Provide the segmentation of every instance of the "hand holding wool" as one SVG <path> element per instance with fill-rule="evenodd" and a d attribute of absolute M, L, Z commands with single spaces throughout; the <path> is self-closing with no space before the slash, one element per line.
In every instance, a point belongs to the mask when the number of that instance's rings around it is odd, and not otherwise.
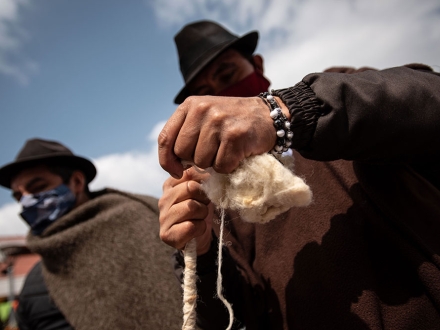
<path fill-rule="evenodd" d="M 242 160 L 248 157 L 265 153 L 271 150 L 276 143 L 276 133 L 266 104 L 258 97 L 248 97 L 244 98 L 234 97 L 208 96 L 191 96 L 184 101 L 166 123 L 158 138 L 159 161 L 162 167 L 174 177 L 181 178 L 183 171 L 181 160 L 190 161 L 200 168 L 206 168 L 213 167 L 218 173 L 230 173 L 237 168 Z M 285 116 L 290 116 L 286 107 Z"/>
<path fill-rule="evenodd" d="M 158 203 L 160 214 L 159 218 L 160 224 L 160 238 L 167 244 L 177 249 L 183 249 L 188 242 L 193 238 L 197 238 L 197 254 L 201 254 L 206 253 L 210 246 L 212 238 L 211 231 L 214 207 L 200 187 L 200 182 L 205 179 L 210 175 L 197 172 L 195 168 L 191 168 L 185 171 L 181 179 L 168 178 L 163 185 L 163 193 Z"/>

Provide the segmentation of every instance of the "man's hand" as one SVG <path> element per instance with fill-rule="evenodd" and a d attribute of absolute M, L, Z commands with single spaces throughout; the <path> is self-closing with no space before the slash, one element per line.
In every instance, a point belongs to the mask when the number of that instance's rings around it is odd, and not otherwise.
<path fill-rule="evenodd" d="M 181 160 L 191 161 L 200 168 L 212 167 L 218 173 L 231 173 L 244 158 L 265 153 L 272 149 L 276 142 L 276 134 L 268 107 L 259 97 L 243 98 L 207 96 L 190 96 L 177 109 L 165 125 L 158 138 L 159 150 L 159 161 L 162 167 L 174 177 L 181 178 L 183 171 Z M 290 118 L 287 108 L 283 107 L 284 113 Z"/>
<path fill-rule="evenodd" d="M 200 174 L 192 168 L 184 172 L 183 177 L 179 180 L 172 178 L 167 179 L 163 186 L 163 194 L 159 201 L 160 217 L 159 215 L 160 227 L 160 238 L 167 244 L 178 249 L 184 249 L 185 245 L 193 238 L 197 238 L 197 255 L 205 254 L 209 250 L 212 238 L 211 232 L 214 207 L 201 189 L 200 184 L 201 181 L 208 178 L 209 174 Z"/>

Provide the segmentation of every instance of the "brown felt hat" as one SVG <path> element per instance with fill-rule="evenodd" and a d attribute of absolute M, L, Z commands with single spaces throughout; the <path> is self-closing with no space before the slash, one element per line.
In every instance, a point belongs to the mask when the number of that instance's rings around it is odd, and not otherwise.
<path fill-rule="evenodd" d="M 184 79 L 185 85 L 177 95 L 173 101 L 177 104 L 182 103 L 190 94 L 186 86 L 194 79 L 196 75 L 221 53 L 227 49 L 232 47 L 246 55 L 252 55 L 256 48 L 258 41 L 258 31 L 253 31 L 241 37 L 236 36 L 217 23 L 205 20 L 191 23 L 185 26 L 176 34 L 174 38 L 178 53 L 181 73 Z"/>
<path fill-rule="evenodd" d="M 88 184 L 96 175 L 96 169 L 92 162 L 84 158 L 74 155 L 71 150 L 66 147 L 59 142 L 40 139 L 28 139 L 16 157 L 14 162 L 7 164 L 0 169 L 0 185 L 9 188 L 12 179 L 19 172 L 24 169 L 41 164 L 63 166 L 80 170 L 84 173 Z"/>

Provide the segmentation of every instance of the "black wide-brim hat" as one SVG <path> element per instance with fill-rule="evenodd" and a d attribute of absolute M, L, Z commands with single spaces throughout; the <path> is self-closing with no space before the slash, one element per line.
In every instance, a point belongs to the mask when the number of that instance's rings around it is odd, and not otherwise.
<path fill-rule="evenodd" d="M 251 56 L 255 50 L 258 42 L 258 31 L 253 31 L 239 37 L 231 33 L 223 27 L 216 23 L 211 21 L 198 21 L 185 26 L 176 34 L 174 38 L 179 57 L 180 70 L 184 79 L 185 85 L 177 95 L 173 101 L 177 104 L 182 103 L 186 97 L 190 96 L 187 86 L 195 77 L 204 68 L 213 60 L 224 51 L 229 48 L 233 48 L 239 51 L 246 56 Z"/>
<path fill-rule="evenodd" d="M 86 177 L 87 183 L 91 182 L 96 175 L 96 169 L 92 162 L 85 158 L 73 154 L 71 150 L 66 147 L 59 142 L 39 139 L 29 139 L 19 152 L 14 161 L 0 168 L 0 185 L 10 189 L 11 180 L 21 171 L 28 168 L 42 164 L 50 166 L 61 166 L 82 171 Z"/>

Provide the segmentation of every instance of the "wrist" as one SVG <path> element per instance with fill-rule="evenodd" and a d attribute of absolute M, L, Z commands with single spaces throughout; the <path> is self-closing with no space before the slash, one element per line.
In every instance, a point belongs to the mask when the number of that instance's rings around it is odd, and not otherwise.
<path fill-rule="evenodd" d="M 289 122 L 291 121 L 291 115 L 288 108 L 285 104 L 281 99 L 281 98 L 277 96 L 273 96 L 276 101 L 281 109 L 282 112 Z"/>
<path fill-rule="evenodd" d="M 276 141 L 275 145 L 271 151 L 272 154 L 276 156 L 280 155 L 288 150 L 292 144 L 293 133 L 290 128 L 291 124 L 289 118 L 290 120 L 290 115 L 289 111 L 287 107 L 279 98 L 274 96 L 270 92 L 265 92 L 258 95 L 265 102 L 269 109 L 269 115 L 273 122 L 273 126 L 275 127 L 276 137 Z"/>

